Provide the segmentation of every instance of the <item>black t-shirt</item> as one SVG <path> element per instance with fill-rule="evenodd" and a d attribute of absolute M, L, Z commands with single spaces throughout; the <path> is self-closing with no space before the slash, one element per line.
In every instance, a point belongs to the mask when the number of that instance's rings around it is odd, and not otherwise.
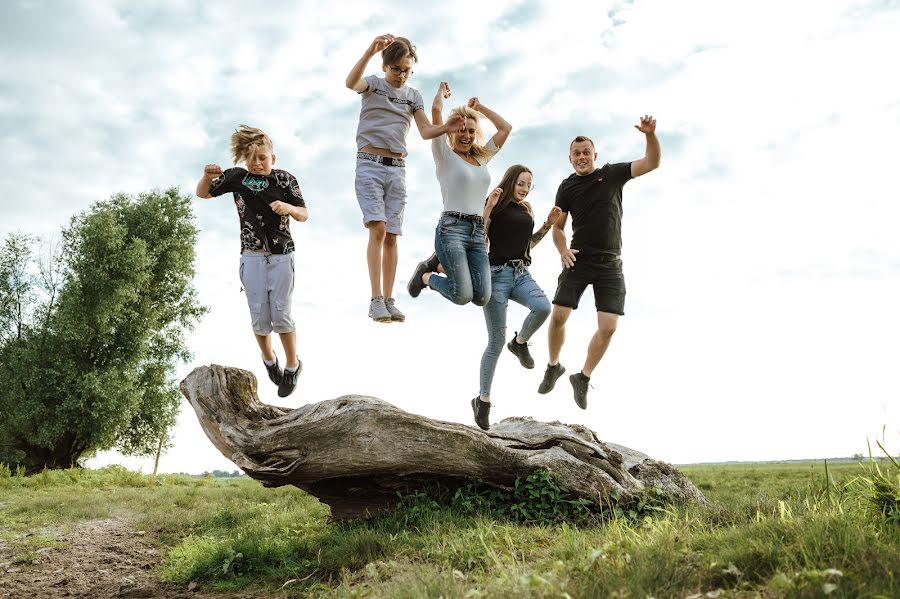
<path fill-rule="evenodd" d="M 625 163 L 607 164 L 587 175 L 581 176 L 573 173 L 560 184 L 555 203 L 564 212 L 571 214 L 573 233 L 571 248 L 579 250 L 579 257 L 609 253 L 617 255 L 621 253 L 622 192 L 624 184 L 632 178 L 630 161 Z"/>
<path fill-rule="evenodd" d="M 271 209 L 270 204 L 277 200 L 296 206 L 306 207 L 296 178 L 285 170 L 273 169 L 269 175 L 258 175 L 249 173 L 245 168 L 234 167 L 225 170 L 221 176 L 212 181 L 209 195 L 218 196 L 231 191 L 238 213 L 241 232 L 241 250 L 261 250 L 276 254 L 288 254 L 294 252 L 294 245 L 290 232 L 290 216 L 280 216 Z"/>
<path fill-rule="evenodd" d="M 491 265 L 501 265 L 510 260 L 524 260 L 526 264 L 531 264 L 530 249 L 530 242 L 534 226 L 534 220 L 523 205 L 515 202 L 511 202 L 502 210 L 492 212 L 488 229 L 489 249 L 489 261 Z"/>

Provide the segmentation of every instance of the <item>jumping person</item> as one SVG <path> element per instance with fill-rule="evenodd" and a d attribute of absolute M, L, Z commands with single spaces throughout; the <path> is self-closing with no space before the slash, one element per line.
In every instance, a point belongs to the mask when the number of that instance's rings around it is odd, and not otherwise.
<path fill-rule="evenodd" d="M 484 219 L 485 196 L 490 185 L 490 175 L 486 166 L 503 145 L 513 127 L 495 112 L 473 97 L 467 103 L 451 110 L 449 122 L 465 121 L 462 127 L 451 128 L 446 140 L 438 138 L 432 139 L 432 150 L 443 201 L 443 210 L 435 230 L 435 256 L 418 264 L 408 284 L 408 292 L 416 298 L 425 287 L 429 287 L 456 304 L 462 305 L 471 302 L 479 306 L 485 306 L 490 298 L 491 289 L 489 265 L 485 242 Z M 443 100 L 450 97 L 450 86 L 443 81 L 439 86 L 432 105 L 432 119 L 435 125 L 441 125 Z M 480 122 L 481 115 L 486 117 L 498 130 L 485 145 Z M 437 261 L 441 264 L 445 275 L 436 274 Z M 490 193 L 498 199 L 502 191 L 499 187 Z"/>
<path fill-rule="evenodd" d="M 565 370 L 559 359 L 565 336 L 565 324 L 588 285 L 593 287 L 598 329 L 590 341 L 582 370 L 569 376 L 576 404 L 586 410 L 590 376 L 606 351 L 616 328 L 618 317 L 623 314 L 626 289 L 620 256 L 621 250 L 622 193 L 624 184 L 657 168 L 660 164 L 661 150 L 656 134 L 656 120 L 646 114 L 635 127 L 646 136 L 645 156 L 637 161 L 604 165 L 595 169 L 597 155 L 592 139 L 580 135 L 570 143 L 569 160 L 576 171 L 560 184 L 555 203 L 563 212 L 552 228 L 553 241 L 560 255 L 563 270 L 559 277 L 548 332 L 549 362 L 538 392 L 548 393 Z M 571 247 L 567 247 L 564 228 L 571 212 L 573 234 Z"/>
<path fill-rule="evenodd" d="M 276 159 L 271 139 L 259 129 L 241 124 L 231 137 L 231 148 L 234 164 L 245 163 L 247 168 L 235 167 L 223 171 L 217 164 L 207 164 L 195 194 L 202 198 L 212 198 L 231 191 L 238 212 L 241 237 L 240 280 L 246 291 L 252 326 L 270 380 L 278 386 L 278 396 L 285 397 L 295 390 L 302 365 L 297 355 L 296 327 L 291 315 L 292 294 L 294 285 L 294 244 L 290 231 L 290 218 L 304 223 L 309 217 L 296 177 L 286 171 L 272 168 Z M 271 343 L 272 331 L 279 334 L 285 354 L 285 366 L 283 372 Z"/>
<path fill-rule="evenodd" d="M 529 312 L 519 329 L 506 346 L 516 356 L 523 368 L 534 369 L 534 361 L 528 349 L 528 341 L 551 313 L 551 305 L 544 292 L 531 276 L 527 267 L 531 264 L 530 250 L 543 239 L 562 211 L 554 205 L 542 226 L 535 232 L 532 206 L 526 201 L 532 187 L 533 173 L 524 165 L 512 165 L 507 170 L 498 186 L 503 190 L 501 194 L 491 196 L 485 206 L 484 217 L 488 241 L 491 285 L 490 299 L 483 309 L 488 335 L 488 343 L 482 357 L 480 371 L 480 395 L 472 400 L 476 424 L 484 430 L 489 430 L 490 394 L 497 363 L 505 341 L 508 303 L 512 300 L 528 308 Z"/>
<path fill-rule="evenodd" d="M 356 139 L 357 154 L 355 187 L 365 226 L 368 230 L 367 261 L 371 290 L 368 316 L 377 322 L 404 321 L 405 317 L 396 305 L 393 293 L 398 258 L 397 237 L 401 235 L 406 198 L 405 168 L 406 138 L 413 119 L 423 139 L 433 139 L 462 124 L 462 118 L 452 119 L 445 126 L 433 126 L 425 115 L 422 95 L 415 89 L 405 84 L 413 73 L 413 66 L 417 61 L 416 48 L 406 38 L 385 34 L 375 38 L 347 76 L 345 85 L 361 95 L 361 110 Z M 381 50 L 383 77 L 373 75 L 362 77 L 368 62 Z"/>

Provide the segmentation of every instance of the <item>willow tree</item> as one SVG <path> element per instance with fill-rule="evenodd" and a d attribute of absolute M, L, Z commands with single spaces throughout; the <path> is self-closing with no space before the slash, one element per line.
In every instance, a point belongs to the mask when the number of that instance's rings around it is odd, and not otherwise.
<path fill-rule="evenodd" d="M 172 188 L 131 196 L 120 194 L 92 205 L 88 210 L 72 218 L 63 231 L 57 248 L 25 235 L 8 235 L 0 261 L 0 462 L 24 465 L 28 470 L 68 467 L 98 450 L 116 448 L 129 455 L 151 455 L 162 437 L 175 422 L 180 396 L 174 377 L 174 363 L 188 358 L 185 336 L 205 310 L 198 303 L 193 283 L 197 231 L 189 197 Z"/>

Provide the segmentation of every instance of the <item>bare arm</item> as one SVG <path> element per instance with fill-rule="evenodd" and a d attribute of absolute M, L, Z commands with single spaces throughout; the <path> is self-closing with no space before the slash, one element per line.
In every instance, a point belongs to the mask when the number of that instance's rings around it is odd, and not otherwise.
<path fill-rule="evenodd" d="M 639 125 L 634 127 L 646 135 L 646 148 L 644 157 L 631 163 L 631 173 L 632 177 L 639 177 L 655 169 L 660 165 L 661 157 L 661 149 L 659 141 L 655 134 L 656 125 L 656 121 L 651 115 L 645 115 L 641 120 Z"/>
<path fill-rule="evenodd" d="M 210 191 L 212 181 L 223 174 L 222 168 L 215 164 L 209 164 L 205 166 L 204 173 L 197 185 L 196 190 L 196 196 L 203 198 L 211 198 Z"/>
<path fill-rule="evenodd" d="M 485 206 L 483 212 L 485 239 L 487 239 L 490 222 L 490 216 L 497 204 L 502 193 L 502 189 L 498 187 L 493 189 L 486 200 Z"/>
<path fill-rule="evenodd" d="M 472 97 L 468 102 L 468 106 L 484 115 L 495 127 L 497 131 L 492 138 L 495 145 L 498 149 L 502 147 L 512 130 L 512 125 L 495 112 L 481 103 L 477 97 Z"/>
<path fill-rule="evenodd" d="M 346 87 L 360 93 L 367 91 L 368 85 L 362 77 L 365 69 L 369 61 L 379 52 L 394 42 L 394 36 L 391 34 L 385 34 L 375 38 L 367 49 L 351 70 L 346 79 Z"/>
<path fill-rule="evenodd" d="M 421 137 L 425 140 L 433 139 L 449 132 L 461 128 L 464 124 L 464 118 L 458 115 L 453 116 L 445 123 L 443 123 L 442 112 L 444 98 L 448 98 L 451 94 L 449 85 L 445 82 L 441 82 L 432 104 L 432 122 L 429 122 L 423 111 L 418 111 L 414 114 L 414 118 Z"/>
<path fill-rule="evenodd" d="M 547 218 L 547 219 L 539 229 L 533 233 L 530 242 L 530 248 L 534 248 L 544 237 L 562 213 L 561 209 L 555 205 L 551 210 Z"/>
<path fill-rule="evenodd" d="M 574 266 L 578 250 L 569 249 L 567 246 L 567 241 L 564 229 L 568 216 L 568 212 L 562 212 L 554 223 L 552 229 L 552 237 L 555 246 L 560 255 L 562 265 L 566 268 Z"/>
<path fill-rule="evenodd" d="M 414 119 L 422 139 L 427 140 L 433 139 L 452 131 L 460 129 L 464 124 L 464 120 L 462 116 L 456 115 L 452 116 L 445 124 L 438 125 L 434 125 L 429 122 L 424 113 L 424 109 L 414 113 Z"/>
<path fill-rule="evenodd" d="M 439 126 L 443 124 L 442 112 L 443 108 L 443 99 L 451 97 L 451 92 L 449 84 L 446 82 L 441 82 L 432 103 L 431 112 L 433 125 Z"/>
<path fill-rule="evenodd" d="M 297 206 L 281 201 L 273 201 L 270 205 L 273 211 L 282 216 L 287 215 L 300 222 L 306 222 L 308 219 L 308 212 L 306 207 Z"/>

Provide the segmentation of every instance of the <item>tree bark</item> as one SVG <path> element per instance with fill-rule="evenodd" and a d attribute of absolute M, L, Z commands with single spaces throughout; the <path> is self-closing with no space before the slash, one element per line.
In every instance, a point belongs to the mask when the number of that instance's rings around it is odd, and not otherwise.
<path fill-rule="evenodd" d="M 270 487 L 294 484 L 330 506 L 335 519 L 374 515 L 397 502 L 396 491 L 409 492 L 437 482 L 452 488 L 477 480 L 510 489 L 516 480 L 543 468 L 557 474 L 561 485 L 578 498 L 587 498 L 602 506 L 615 505 L 650 487 L 660 489 L 676 500 L 706 503 L 705 497 L 678 469 L 631 449 L 599 440 L 593 432 L 584 426 L 537 422 L 529 418 L 508 418 L 493 425 L 488 433 L 464 424 L 437 421 L 414 415 L 372 396 L 348 395 L 291 410 L 264 404 L 258 399 L 256 379 L 252 373 L 235 368 L 214 365 L 198 367 L 181 382 L 181 391 L 192 405 L 207 436 L 217 448 L 248 475 Z"/>

